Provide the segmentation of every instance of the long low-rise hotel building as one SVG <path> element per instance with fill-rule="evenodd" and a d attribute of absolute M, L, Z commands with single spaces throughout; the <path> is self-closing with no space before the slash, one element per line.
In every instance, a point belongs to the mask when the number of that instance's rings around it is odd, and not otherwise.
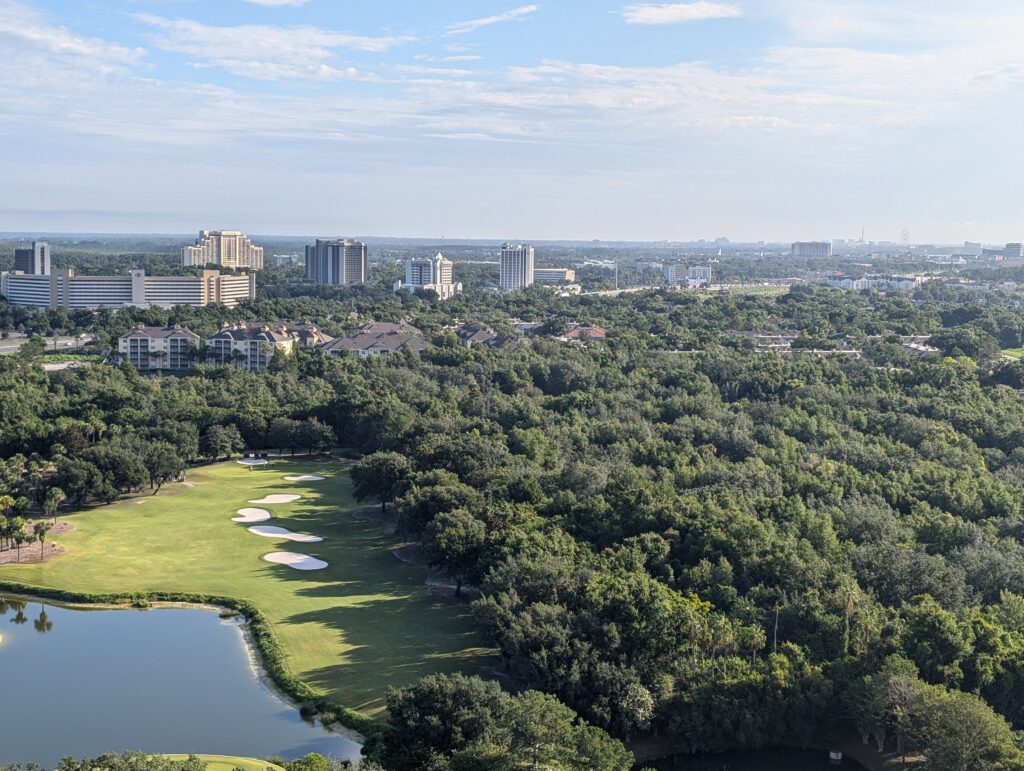
<path fill-rule="evenodd" d="M 116 276 L 78 276 L 73 269 L 59 269 L 45 275 L 10 272 L 0 273 L 0 293 L 13 305 L 47 308 L 82 309 L 141 307 L 171 307 L 184 305 L 199 307 L 219 303 L 235 308 L 240 302 L 256 298 L 255 274 L 225 275 L 213 270 L 205 270 L 189 276 L 147 276 L 144 270 L 133 270 L 129 274 Z"/>

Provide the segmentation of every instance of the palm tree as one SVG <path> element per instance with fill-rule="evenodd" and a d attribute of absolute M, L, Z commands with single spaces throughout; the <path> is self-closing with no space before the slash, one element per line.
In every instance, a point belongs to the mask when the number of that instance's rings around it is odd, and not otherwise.
<path fill-rule="evenodd" d="M 52 528 L 53 524 L 44 520 L 34 523 L 33 530 L 34 535 L 39 541 L 41 545 L 40 556 L 41 560 L 44 556 L 45 544 L 45 540 L 48 533 Z"/>
<path fill-rule="evenodd" d="M 60 505 L 67 497 L 65 492 L 60 487 L 54 487 L 49 489 L 43 503 L 43 511 L 45 515 L 53 517 L 53 524 L 56 524 L 56 512 Z"/>
<path fill-rule="evenodd" d="M 26 541 L 28 536 L 26 530 L 26 525 L 24 520 L 18 516 L 9 521 L 9 528 L 8 535 L 9 539 L 13 541 L 17 549 L 17 561 L 20 561 L 20 548 Z"/>

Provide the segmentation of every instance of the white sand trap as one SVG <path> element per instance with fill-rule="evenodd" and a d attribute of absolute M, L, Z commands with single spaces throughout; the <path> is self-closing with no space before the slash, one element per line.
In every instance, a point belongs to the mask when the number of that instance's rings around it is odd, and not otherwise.
<path fill-rule="evenodd" d="M 318 543 L 323 541 L 323 538 L 307 534 L 294 533 L 284 528 L 269 526 L 256 526 L 248 528 L 249 531 L 261 537 L 274 538 L 278 538 L 295 542 L 306 543 Z"/>
<path fill-rule="evenodd" d="M 284 477 L 285 480 L 291 482 L 313 482 L 324 481 L 324 477 L 316 475 L 302 475 L 300 476 L 288 476 Z"/>
<path fill-rule="evenodd" d="M 328 563 L 310 556 L 296 553 L 286 552 L 275 552 L 267 554 L 263 558 L 265 561 L 290 567 L 297 570 L 306 571 L 322 570 L 328 567 Z"/>
<path fill-rule="evenodd" d="M 303 496 L 295 494 L 272 494 L 274 495 L 269 495 L 259 500 L 250 500 L 249 503 L 256 504 L 278 504 L 291 503 L 300 500 Z"/>
<path fill-rule="evenodd" d="M 253 458 L 246 458 L 235 461 L 241 465 L 252 466 L 264 466 L 269 464 L 269 461 L 265 459 Z"/>
<path fill-rule="evenodd" d="M 251 523 L 267 521 L 272 518 L 272 514 L 267 510 L 255 508 L 244 508 L 237 511 L 239 516 L 232 519 L 232 521 L 242 523 Z"/>

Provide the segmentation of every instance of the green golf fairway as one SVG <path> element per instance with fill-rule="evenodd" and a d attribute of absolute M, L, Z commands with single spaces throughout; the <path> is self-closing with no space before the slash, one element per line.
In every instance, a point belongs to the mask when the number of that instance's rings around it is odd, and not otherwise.
<path fill-rule="evenodd" d="M 237 768 L 243 771 L 265 771 L 269 768 L 273 771 L 284 771 L 278 765 L 255 759 L 213 755 L 197 755 L 196 757 L 206 764 L 206 771 L 232 771 Z M 172 760 L 187 760 L 190 755 L 167 755 L 162 756 Z"/>
<path fill-rule="evenodd" d="M 131 499 L 66 517 L 77 529 L 54 538 L 67 552 L 43 565 L 0 566 L 0 578 L 31 585 L 88 593 L 174 591 L 224 595 L 252 601 L 270 618 L 293 673 L 334 700 L 368 715 L 380 714 L 387 686 L 403 686 L 434 672 L 478 672 L 495 662 L 475 631 L 467 606 L 438 600 L 425 590 L 423 569 L 403 563 L 391 554 L 396 542 L 387 525 L 356 520 L 348 470 L 343 464 L 327 461 L 279 460 L 253 470 L 232 461 L 189 471 L 187 484 L 166 485 L 159 495 Z M 275 518 L 258 524 L 324 537 L 323 543 L 298 543 L 256 536 L 232 519 L 239 508 L 267 508 Z M 302 553 L 329 563 L 327 569 L 305 572 L 263 561 L 262 556 L 277 551 Z M 253 504 L 248 502 L 281 493 L 302 495 L 302 500 L 287 504 Z M 327 478 L 319 482 L 287 482 L 283 477 L 311 474 Z"/>

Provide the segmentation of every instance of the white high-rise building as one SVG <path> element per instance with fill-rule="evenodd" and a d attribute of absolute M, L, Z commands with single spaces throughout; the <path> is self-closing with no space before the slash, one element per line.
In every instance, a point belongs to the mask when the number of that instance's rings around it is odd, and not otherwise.
<path fill-rule="evenodd" d="M 367 279 L 368 265 L 368 249 L 365 243 L 348 239 L 328 240 L 317 240 L 314 245 L 306 245 L 305 279 L 316 284 L 340 285 L 365 284 Z"/>
<path fill-rule="evenodd" d="M 395 291 L 407 290 L 411 291 L 428 290 L 436 292 L 440 299 L 446 300 L 462 292 L 462 284 L 453 282 L 453 262 L 444 257 L 439 251 L 433 258 L 418 258 L 407 260 L 405 264 L 405 281 L 395 283 Z"/>
<path fill-rule="evenodd" d="M 523 289 L 534 284 L 534 249 L 533 245 L 505 243 L 501 250 L 499 288 L 504 291 L 513 291 Z"/>
<path fill-rule="evenodd" d="M 238 231 L 214 231 L 202 230 L 194 245 L 188 245 L 182 248 L 182 265 L 186 267 L 202 266 L 214 264 L 231 269 L 245 268 L 259 270 L 264 266 L 264 247 L 254 245 L 247 236 Z"/>

